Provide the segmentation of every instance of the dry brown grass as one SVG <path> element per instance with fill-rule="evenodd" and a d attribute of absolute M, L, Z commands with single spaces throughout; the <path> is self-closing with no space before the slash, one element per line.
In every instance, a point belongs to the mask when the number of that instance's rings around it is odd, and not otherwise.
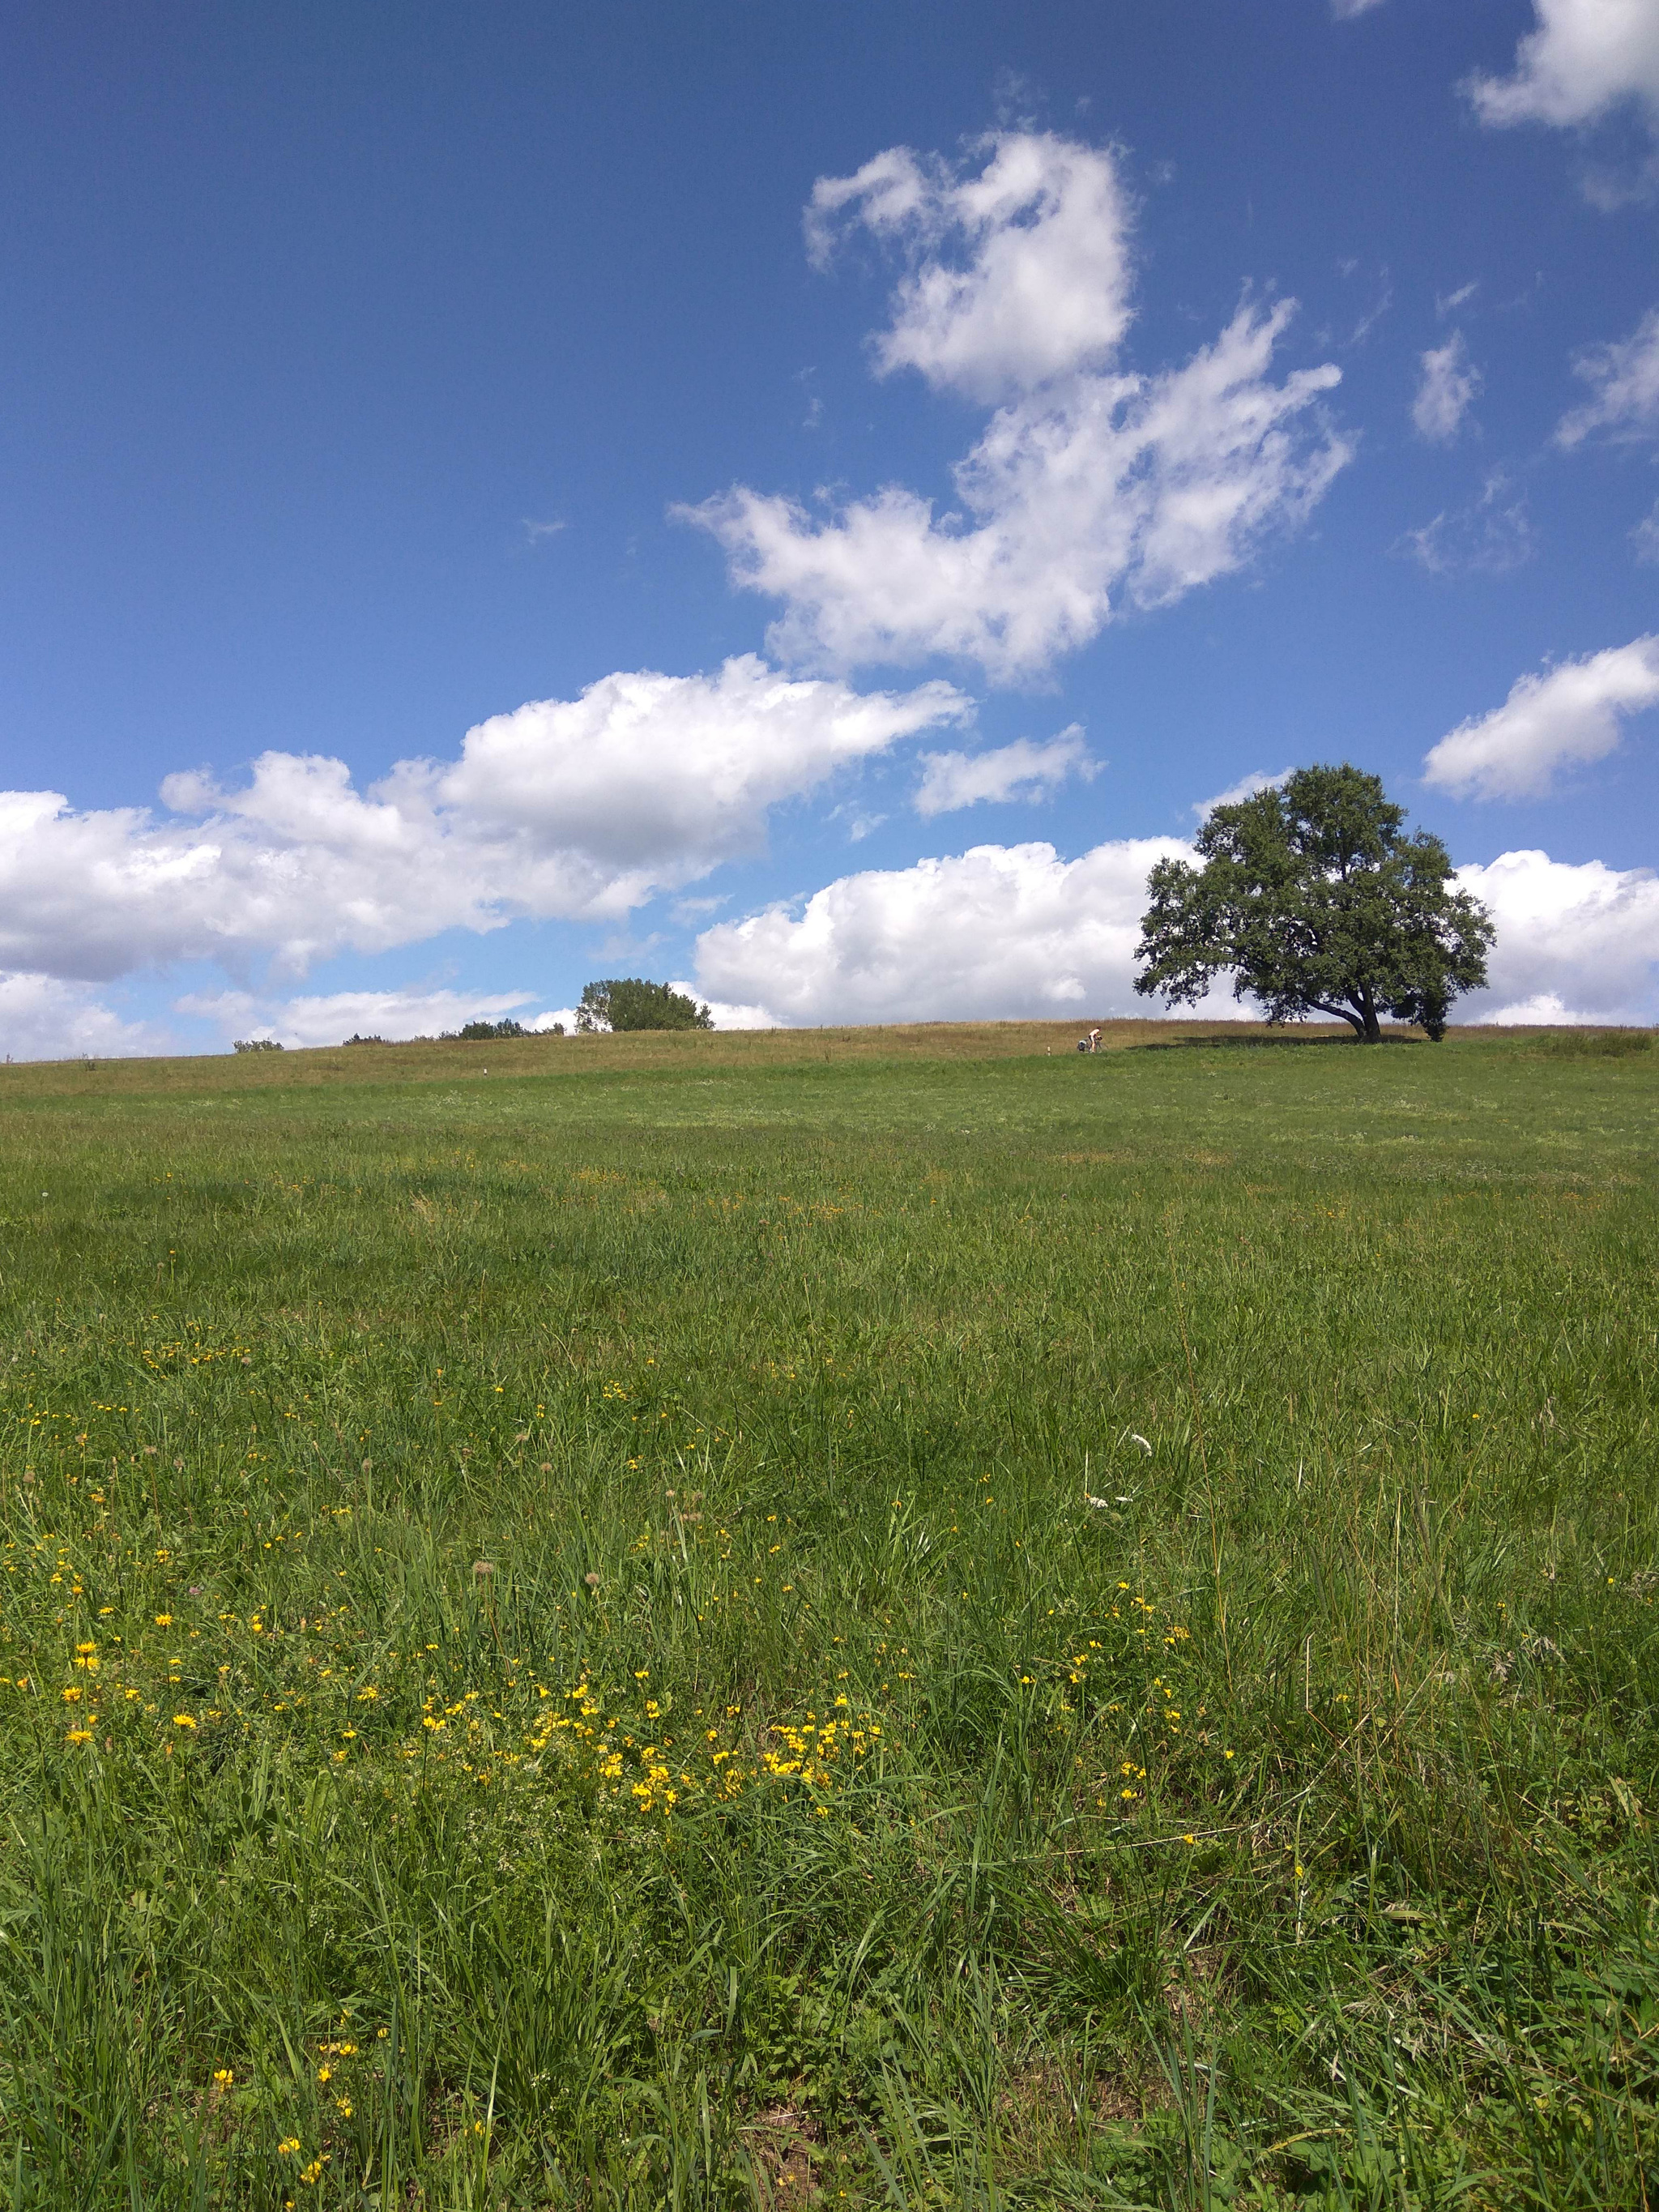
<path fill-rule="evenodd" d="M 1073 1052 L 1091 1019 L 1060 1022 L 941 1023 L 787 1030 L 668 1032 L 337 1047 L 281 1052 L 21 1063 L 0 1067 L 0 1100 L 189 1092 L 209 1094 L 349 1084 L 429 1084 L 499 1076 L 563 1076 L 599 1073 L 681 1073 L 702 1067 L 757 1071 L 828 1063 L 994 1060 Z M 1256 1039 L 1343 1041 L 1349 1034 L 1344 1024 L 1310 1024 L 1289 1031 L 1255 1023 L 1131 1018 L 1101 1022 L 1103 1050 Z"/>

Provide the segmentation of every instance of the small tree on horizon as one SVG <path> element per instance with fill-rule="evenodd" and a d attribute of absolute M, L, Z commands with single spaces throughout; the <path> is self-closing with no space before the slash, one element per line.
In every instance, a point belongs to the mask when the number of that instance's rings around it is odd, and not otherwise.
<path fill-rule="evenodd" d="M 517 1020 L 510 1018 L 494 1020 L 485 1018 L 477 1018 L 465 1024 L 456 1033 L 442 1033 L 440 1041 L 489 1042 L 525 1036 L 527 1033 Z"/>
<path fill-rule="evenodd" d="M 576 1012 L 576 1026 L 580 1032 L 712 1030 L 714 1025 L 710 1008 L 665 985 L 631 977 L 590 981 L 584 988 Z"/>
<path fill-rule="evenodd" d="M 1152 902 L 1142 921 L 1136 991 L 1174 1004 L 1199 1002 L 1218 974 L 1234 973 L 1234 996 L 1256 998 L 1271 1024 L 1321 1012 L 1347 1021 L 1363 1042 L 1380 1042 L 1382 1017 L 1419 1024 L 1438 1042 L 1455 998 L 1486 982 L 1486 955 L 1495 933 L 1487 910 L 1468 893 L 1452 887 L 1453 867 L 1443 843 L 1429 833 L 1404 834 L 1405 811 L 1388 801 L 1380 779 L 1346 763 L 1297 769 L 1284 783 L 1211 811 L 1194 841 L 1203 867 L 1170 859 L 1157 863 L 1147 882 Z"/>

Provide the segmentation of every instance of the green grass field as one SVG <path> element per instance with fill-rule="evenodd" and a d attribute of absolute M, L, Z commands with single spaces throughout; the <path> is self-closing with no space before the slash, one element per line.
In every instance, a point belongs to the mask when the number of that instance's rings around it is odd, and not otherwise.
<path fill-rule="evenodd" d="M 1658 2205 L 1659 1304 L 1655 1276 L 1659 1051 L 1491 1033 L 1380 1048 L 1126 1024 L 1086 1060 L 1062 1028 L 551 1042 L 1 1070 L 0 2204 L 24 2207 L 1281 2206 L 1601 2208 Z"/>

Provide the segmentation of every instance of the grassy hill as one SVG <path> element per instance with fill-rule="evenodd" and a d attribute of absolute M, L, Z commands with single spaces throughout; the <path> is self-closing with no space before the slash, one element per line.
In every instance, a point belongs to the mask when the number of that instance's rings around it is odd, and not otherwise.
<path fill-rule="evenodd" d="M 1458 1031 L 1443 1046 L 1126 1023 L 1085 1059 L 1066 1024 L 553 1040 L 0 1069 L 0 2206 L 1388 2205 L 1638 2206 L 1659 2191 L 1659 1921 L 1656 1917 L 1659 1055 L 1645 1041 Z"/>

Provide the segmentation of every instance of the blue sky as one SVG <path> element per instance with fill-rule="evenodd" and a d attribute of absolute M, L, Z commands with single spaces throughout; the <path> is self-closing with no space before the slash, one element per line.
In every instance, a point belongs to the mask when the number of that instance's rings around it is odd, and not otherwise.
<path fill-rule="evenodd" d="M 1655 1019 L 1659 799 L 1659 0 L 1088 0 L 1088 5 L 501 5 L 15 9 L 1 98 L 6 342 L 0 432 L 0 1031 L 18 1056 L 449 1027 L 476 1008 L 551 1020 L 595 974 L 636 971 L 691 982 L 737 1018 L 799 1021 L 1127 1012 L 1139 887 L 1217 793 L 1310 759 L 1355 759 L 1444 838 L 1500 923 L 1486 1014 Z"/>

